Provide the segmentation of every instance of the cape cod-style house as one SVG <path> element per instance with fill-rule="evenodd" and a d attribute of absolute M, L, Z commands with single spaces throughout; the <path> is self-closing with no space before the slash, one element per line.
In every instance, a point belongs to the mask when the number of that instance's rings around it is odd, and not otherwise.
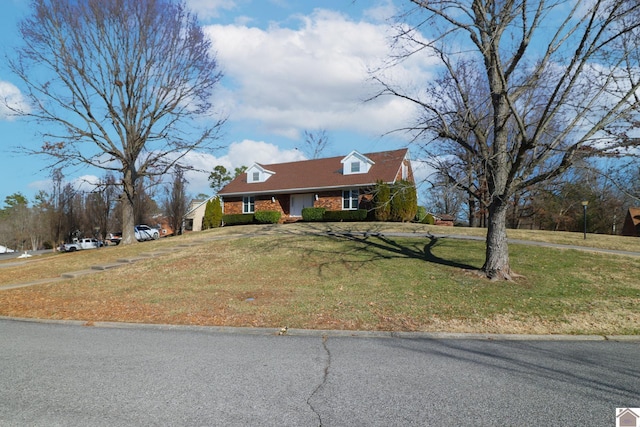
<path fill-rule="evenodd" d="M 364 154 L 354 151 L 345 156 L 266 165 L 255 163 L 218 192 L 223 201 L 223 210 L 225 214 L 246 214 L 258 211 L 281 211 L 281 220 L 293 220 L 301 218 L 303 207 L 322 207 L 328 210 L 355 210 L 361 208 L 368 208 L 372 191 L 378 181 L 390 184 L 403 180 L 414 182 L 413 174 L 407 148 L 396 150 Z"/>

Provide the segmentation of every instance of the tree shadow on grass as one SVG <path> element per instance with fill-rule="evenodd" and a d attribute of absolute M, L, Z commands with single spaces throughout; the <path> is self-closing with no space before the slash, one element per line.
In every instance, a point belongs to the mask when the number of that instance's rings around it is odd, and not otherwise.
<path fill-rule="evenodd" d="M 427 235 L 398 239 L 394 239 L 383 234 L 373 233 L 374 234 L 364 233 L 360 234 L 348 233 L 344 233 L 336 234 L 334 233 L 327 236 L 336 239 L 346 239 L 359 244 L 361 251 L 365 251 L 371 254 L 371 258 L 367 261 L 372 261 L 377 258 L 407 258 L 423 260 L 430 263 L 466 270 L 479 271 L 480 269 L 472 265 L 440 257 L 433 252 L 443 238 Z M 401 243 L 397 240 L 402 240 L 406 241 L 410 239 L 416 239 L 415 244 L 407 244 Z M 423 245 L 421 240 L 427 238 L 427 243 Z"/>

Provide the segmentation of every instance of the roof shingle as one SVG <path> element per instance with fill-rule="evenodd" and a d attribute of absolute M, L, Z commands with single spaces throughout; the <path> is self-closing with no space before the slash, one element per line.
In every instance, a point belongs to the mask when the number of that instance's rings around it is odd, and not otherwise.
<path fill-rule="evenodd" d="M 374 162 L 368 173 L 343 175 L 343 166 L 341 161 L 345 156 L 266 165 L 259 166 L 276 173 L 264 182 L 247 183 L 247 173 L 241 174 L 219 191 L 220 195 L 264 194 L 289 193 L 312 191 L 334 188 L 341 188 L 372 185 L 381 180 L 388 183 L 394 183 L 408 152 L 407 148 L 398 150 L 363 154 Z"/>

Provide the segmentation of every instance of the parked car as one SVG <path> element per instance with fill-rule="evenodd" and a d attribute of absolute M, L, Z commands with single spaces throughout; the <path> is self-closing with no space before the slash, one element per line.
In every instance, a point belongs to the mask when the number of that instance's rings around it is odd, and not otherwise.
<path fill-rule="evenodd" d="M 61 248 L 62 251 L 69 252 L 73 252 L 78 250 L 95 249 L 99 248 L 102 244 L 97 239 L 93 238 L 84 238 L 80 239 L 74 239 L 74 242 L 64 244 Z"/>
<path fill-rule="evenodd" d="M 158 229 L 150 227 L 146 225 L 138 225 L 134 227 L 135 232 L 135 236 L 138 241 L 156 240 L 160 237 L 160 233 Z"/>
<path fill-rule="evenodd" d="M 139 241 L 157 240 L 160 236 L 160 232 L 158 229 L 147 226 L 142 224 L 134 227 L 135 238 Z M 120 243 L 122 239 L 122 232 L 114 232 L 107 235 L 107 240 L 116 245 Z"/>
<path fill-rule="evenodd" d="M 120 242 L 122 238 L 122 232 L 116 232 L 114 233 L 109 233 L 107 237 L 107 240 L 116 245 L 118 245 Z"/>

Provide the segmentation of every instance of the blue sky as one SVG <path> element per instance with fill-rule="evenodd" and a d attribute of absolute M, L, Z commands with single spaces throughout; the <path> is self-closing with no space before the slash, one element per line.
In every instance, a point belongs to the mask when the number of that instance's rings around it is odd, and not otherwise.
<path fill-rule="evenodd" d="M 187 159 L 196 168 L 210 170 L 219 163 L 229 169 L 258 162 L 266 164 L 302 159 L 303 132 L 325 128 L 331 141 L 323 156 L 347 155 L 350 151 L 372 152 L 403 147 L 408 143 L 399 136 L 382 136 L 387 132 L 405 125 L 414 117 L 411 106 L 397 99 L 388 98 L 365 103 L 364 99 L 375 93 L 366 71 L 379 65 L 388 55 L 389 28 L 386 20 L 395 12 L 392 0 L 187 0 L 188 6 L 198 14 L 207 34 L 211 37 L 225 76 L 214 97 L 215 107 L 229 115 L 222 141 L 225 148 L 213 153 L 194 153 Z M 12 153 L 13 146 L 39 146 L 41 142 L 36 125 L 20 119 L 12 119 L 0 107 L 0 139 L 2 147 L 0 174 L 0 204 L 10 194 L 20 192 L 30 199 L 40 190 L 50 190 L 46 159 Z M 20 42 L 17 33 L 18 22 L 29 10 L 27 0 L 3 0 L 3 10 L 0 16 L 0 46 L 5 55 L 12 55 L 12 48 Z M 429 62 L 417 59 L 396 68 L 390 78 L 396 82 L 410 84 L 428 77 Z M 20 81 L 4 67 L 0 65 L 0 96 L 20 102 Z M 68 182 L 92 182 L 102 171 L 77 169 L 64 171 Z M 188 175 L 190 194 L 210 193 L 206 174 Z"/>

